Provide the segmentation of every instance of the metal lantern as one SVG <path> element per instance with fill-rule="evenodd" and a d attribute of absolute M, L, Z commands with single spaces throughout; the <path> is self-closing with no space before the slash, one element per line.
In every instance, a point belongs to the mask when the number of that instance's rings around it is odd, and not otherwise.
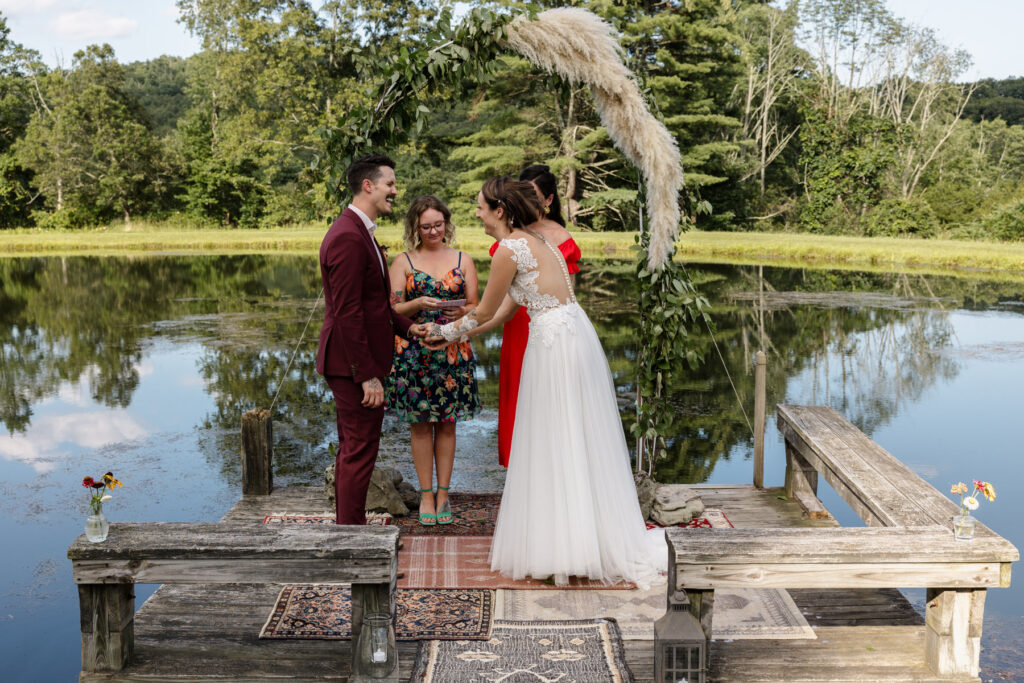
<path fill-rule="evenodd" d="M 670 601 L 666 613 L 655 622 L 655 682 L 660 683 L 706 683 L 706 670 L 707 640 L 699 621 L 690 613 L 688 604 Z"/>

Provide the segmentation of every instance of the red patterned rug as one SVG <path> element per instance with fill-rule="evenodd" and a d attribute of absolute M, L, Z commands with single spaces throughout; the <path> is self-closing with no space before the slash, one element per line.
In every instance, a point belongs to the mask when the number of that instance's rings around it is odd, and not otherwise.
<path fill-rule="evenodd" d="M 492 536 L 502 494 L 452 493 L 450 500 L 454 519 L 451 524 L 427 526 L 420 525 L 415 511 L 404 517 L 393 517 L 384 513 L 367 513 L 368 524 L 389 524 L 399 527 L 403 536 Z M 284 523 L 289 524 L 334 524 L 334 515 L 297 515 L 282 513 L 269 515 L 263 519 L 266 524 Z"/>
<path fill-rule="evenodd" d="M 515 580 L 490 570 L 489 552 L 492 540 L 491 536 L 469 537 L 436 537 L 414 536 L 403 539 L 403 546 L 399 553 L 399 571 L 404 573 L 404 577 L 398 580 L 398 586 L 403 588 L 430 587 L 534 590 L 555 589 L 632 589 L 636 587 L 634 583 L 624 582 L 611 585 L 579 577 L 571 577 L 568 585 L 562 586 L 532 578 Z"/>
<path fill-rule="evenodd" d="M 694 518 L 690 523 L 677 525 L 681 528 L 735 528 L 723 511 L 715 509 L 706 509 L 701 516 Z M 652 521 L 647 521 L 646 525 L 648 529 L 663 528 L 662 525 Z"/>
<path fill-rule="evenodd" d="M 466 589 L 399 589 L 396 594 L 397 612 L 396 640 L 485 640 L 490 637 L 494 612 L 495 594 L 494 590 Z M 282 589 L 267 621 L 259 635 L 259 639 L 298 639 L 351 640 L 351 603 L 349 586 L 336 584 L 309 584 L 305 585 L 287 585 Z"/>

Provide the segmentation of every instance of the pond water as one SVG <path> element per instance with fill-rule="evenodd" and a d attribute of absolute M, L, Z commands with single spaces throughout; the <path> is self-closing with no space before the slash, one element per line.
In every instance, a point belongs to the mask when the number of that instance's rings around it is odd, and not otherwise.
<path fill-rule="evenodd" d="M 245 409 L 274 404 L 275 484 L 320 483 L 335 438 L 331 394 L 313 368 L 321 311 L 312 311 L 320 285 L 315 256 L 190 257 L 0 259 L 0 420 L 0 530 L 7 548 L 0 571 L 0 648 L 4 656 L 4 680 L 74 680 L 79 669 L 78 604 L 65 548 L 82 529 L 87 499 L 80 480 L 111 470 L 125 483 L 105 509 L 114 521 L 216 521 L 240 497 L 239 421 Z M 751 357 L 761 344 L 768 351 L 768 406 L 783 402 L 831 405 L 944 493 L 955 481 L 989 480 L 999 493 L 995 503 L 983 502 L 977 516 L 1019 547 L 1024 547 L 1024 468 L 1019 434 L 1020 390 L 1024 383 L 1024 282 L 967 277 L 693 265 L 690 273 L 711 301 L 716 328 L 693 336 L 706 361 L 672 389 L 676 412 L 669 457 L 658 464 L 656 478 L 669 482 L 749 483 L 751 479 L 753 380 Z M 577 283 L 581 302 L 593 318 L 608 354 L 628 425 L 636 335 L 634 281 L 628 264 L 589 262 Z M 504 472 L 495 462 L 499 334 L 476 342 L 484 412 L 459 428 L 454 486 L 457 490 L 500 491 Z M 989 591 L 982 656 L 984 680 L 1024 678 L 1024 580 L 1009 589 Z M 413 477 L 405 427 L 388 420 L 379 459 Z M 783 484 L 784 448 L 770 413 L 766 437 L 766 483 Z M 823 484 L 822 499 L 843 525 L 860 525 L 857 516 Z M 924 592 L 907 591 L 920 609 Z M 153 590 L 139 586 L 138 606 Z"/>

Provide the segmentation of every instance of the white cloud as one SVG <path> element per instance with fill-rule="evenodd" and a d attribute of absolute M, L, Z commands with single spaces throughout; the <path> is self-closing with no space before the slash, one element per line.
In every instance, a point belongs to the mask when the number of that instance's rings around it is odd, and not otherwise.
<path fill-rule="evenodd" d="M 10 435 L 0 434 L 0 458 L 25 462 L 41 473 L 53 470 L 56 461 L 65 457 L 67 453 L 66 443 L 84 449 L 94 449 L 108 444 L 134 440 L 146 436 L 147 430 L 122 410 L 81 412 L 73 414 L 37 417 L 26 432 Z"/>
<path fill-rule="evenodd" d="M 9 17 L 16 17 L 30 14 L 39 13 L 52 7 L 57 4 L 57 0 L 0 0 L 0 12 Z"/>
<path fill-rule="evenodd" d="M 114 17 L 108 16 L 101 11 L 92 9 L 84 9 L 79 11 L 60 13 L 51 25 L 62 39 L 72 40 L 101 41 L 130 36 L 138 30 L 138 21 L 125 17 Z"/>

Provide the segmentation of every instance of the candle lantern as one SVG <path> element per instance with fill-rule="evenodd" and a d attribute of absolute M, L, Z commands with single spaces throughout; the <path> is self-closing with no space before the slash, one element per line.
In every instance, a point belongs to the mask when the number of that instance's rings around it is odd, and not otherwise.
<path fill-rule="evenodd" d="M 688 604 L 670 600 L 666 614 L 655 622 L 655 680 L 659 683 L 705 683 L 708 641 L 698 620 L 690 613 Z"/>
<path fill-rule="evenodd" d="M 398 657 L 393 623 L 390 615 L 383 613 L 364 614 L 362 626 L 357 643 L 353 681 L 384 680 L 397 681 Z"/>

